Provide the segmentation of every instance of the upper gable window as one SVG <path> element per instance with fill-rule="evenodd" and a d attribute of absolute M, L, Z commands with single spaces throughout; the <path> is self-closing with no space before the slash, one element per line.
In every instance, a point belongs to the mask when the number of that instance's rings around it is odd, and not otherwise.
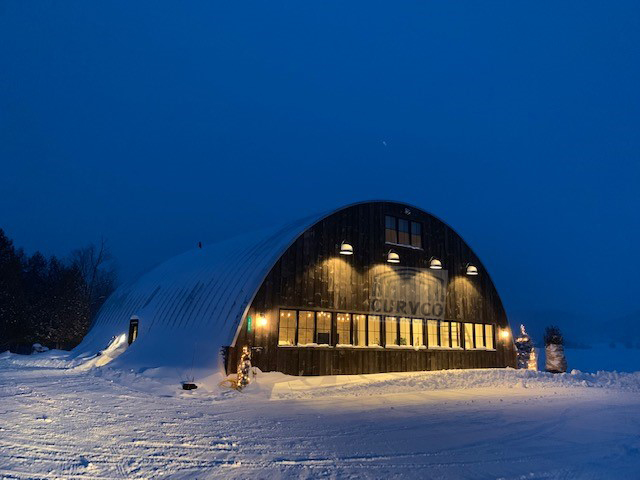
<path fill-rule="evenodd" d="M 391 216 L 385 216 L 385 242 L 390 243 L 398 243 L 397 226 L 396 218 Z"/>
<path fill-rule="evenodd" d="M 418 222 L 408 220 L 394 217 L 395 216 L 385 215 L 385 242 L 400 245 L 410 246 L 416 248 L 422 248 L 422 224 Z"/>
<path fill-rule="evenodd" d="M 411 222 L 411 246 L 419 248 L 422 248 L 422 227 L 421 223 L 417 222 Z"/>

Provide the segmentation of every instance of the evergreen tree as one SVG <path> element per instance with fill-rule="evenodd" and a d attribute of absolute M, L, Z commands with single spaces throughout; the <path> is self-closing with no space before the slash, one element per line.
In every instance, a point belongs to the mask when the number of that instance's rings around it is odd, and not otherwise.
<path fill-rule="evenodd" d="M 10 349 L 29 353 L 31 344 L 38 343 L 53 348 L 72 348 L 80 342 L 88 330 L 91 320 L 108 295 L 113 291 L 115 283 L 115 272 L 109 260 L 110 256 L 103 242 L 99 249 L 92 246 L 75 251 L 70 260 L 65 262 L 53 257 L 48 259 L 38 251 L 28 258 L 21 250 L 16 250 L 11 241 L 0 228 L 0 351 Z"/>
<path fill-rule="evenodd" d="M 515 341 L 517 353 L 517 369 L 526 369 L 537 370 L 537 362 L 533 343 L 526 331 L 524 325 L 520 325 L 521 333 Z"/>
<path fill-rule="evenodd" d="M 24 317 L 24 295 L 22 283 L 22 266 L 19 255 L 16 251 L 11 241 L 0 228 L 0 351 L 4 350 L 18 344 L 25 332 Z"/>
<path fill-rule="evenodd" d="M 550 326 L 545 329 L 544 339 L 545 343 L 546 371 L 554 373 L 562 373 L 567 371 L 567 363 L 564 351 L 564 339 L 560 329 L 556 326 Z"/>

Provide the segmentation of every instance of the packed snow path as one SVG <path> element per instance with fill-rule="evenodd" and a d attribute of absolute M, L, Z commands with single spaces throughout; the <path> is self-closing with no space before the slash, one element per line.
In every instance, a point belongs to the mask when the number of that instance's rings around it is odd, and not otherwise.
<path fill-rule="evenodd" d="M 300 478 L 326 476 L 330 478 L 603 478 L 638 478 L 640 467 L 640 374 L 631 374 L 602 388 L 602 380 L 585 381 L 579 374 L 553 377 L 512 371 L 469 371 L 396 374 L 350 378 L 331 377 L 302 379 L 275 374 L 259 375 L 256 387 L 245 393 L 176 393 L 171 396 L 146 393 L 136 387 L 135 378 L 104 369 L 85 372 L 0 359 L 0 478 Z"/>

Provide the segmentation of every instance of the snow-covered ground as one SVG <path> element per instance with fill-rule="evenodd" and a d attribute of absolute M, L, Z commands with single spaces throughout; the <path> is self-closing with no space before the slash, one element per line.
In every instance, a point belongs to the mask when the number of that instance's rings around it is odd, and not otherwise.
<path fill-rule="evenodd" d="M 65 354 L 53 351 L 31 356 L 0 355 L 0 477 L 5 478 L 304 478 L 325 476 L 331 478 L 503 478 L 507 479 L 568 478 L 640 478 L 640 373 L 574 373 L 557 375 L 509 370 L 477 370 L 328 377 L 292 377 L 279 374 L 260 374 L 244 393 L 211 387 L 188 392 L 146 376 L 116 371 L 107 366 L 86 370 L 67 360 Z"/>

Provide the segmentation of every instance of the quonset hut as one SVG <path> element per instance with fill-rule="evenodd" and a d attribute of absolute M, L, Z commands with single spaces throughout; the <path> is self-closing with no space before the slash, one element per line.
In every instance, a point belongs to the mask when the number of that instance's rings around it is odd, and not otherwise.
<path fill-rule="evenodd" d="M 100 351 L 112 338 L 128 334 L 130 346 L 113 364 L 140 370 L 159 367 L 235 370 L 243 346 L 253 347 L 252 364 L 264 371 L 276 371 L 296 375 L 348 374 L 464 368 L 515 367 L 515 351 L 504 307 L 485 267 L 461 237 L 444 222 L 414 206 L 388 201 L 371 201 L 356 204 L 294 222 L 284 227 L 250 234 L 189 251 L 164 263 L 130 284 L 123 285 L 108 299 L 77 352 Z"/>

